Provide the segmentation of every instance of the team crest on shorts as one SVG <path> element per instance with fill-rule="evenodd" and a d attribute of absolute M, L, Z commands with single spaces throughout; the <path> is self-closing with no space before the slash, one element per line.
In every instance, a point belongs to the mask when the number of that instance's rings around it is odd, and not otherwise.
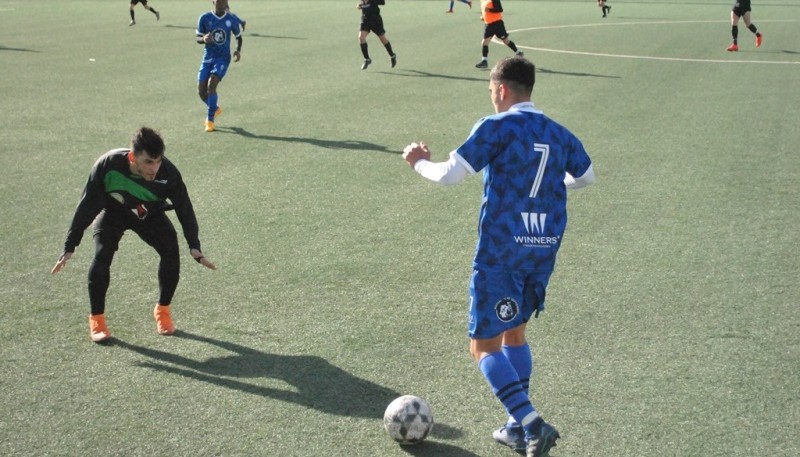
<path fill-rule="evenodd" d="M 519 307 L 516 301 L 512 299 L 507 297 L 499 301 L 495 306 L 495 310 L 498 318 L 503 322 L 510 322 L 518 315 L 519 311 Z"/>

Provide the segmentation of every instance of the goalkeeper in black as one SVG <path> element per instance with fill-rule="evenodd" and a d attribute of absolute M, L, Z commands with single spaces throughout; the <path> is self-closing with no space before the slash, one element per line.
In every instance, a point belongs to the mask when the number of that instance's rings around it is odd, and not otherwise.
<path fill-rule="evenodd" d="M 170 336 L 176 329 L 171 317 L 169 307 L 179 281 L 180 267 L 179 247 L 176 230 L 165 211 L 174 209 L 193 258 L 207 268 L 216 269 L 215 265 L 203 256 L 198 235 L 198 225 L 191 201 L 181 175 L 175 165 L 164 156 L 165 145 L 160 135 L 150 128 L 142 127 L 133 136 L 130 148 L 111 150 L 99 158 L 94 165 L 74 214 L 66 239 L 63 252 L 51 272 L 55 274 L 65 266 L 80 243 L 86 228 L 92 223 L 95 253 L 88 272 L 88 287 L 90 307 L 89 325 L 91 340 L 98 343 L 107 342 L 111 336 L 104 317 L 106 293 L 110 282 L 110 267 L 121 238 L 127 230 L 133 231 L 146 243 L 155 249 L 160 257 L 158 272 L 160 295 L 154 311 L 157 333 Z"/>

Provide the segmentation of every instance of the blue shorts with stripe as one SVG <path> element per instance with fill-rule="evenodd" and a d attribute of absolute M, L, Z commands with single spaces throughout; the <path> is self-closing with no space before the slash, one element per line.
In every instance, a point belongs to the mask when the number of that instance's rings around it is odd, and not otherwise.
<path fill-rule="evenodd" d="M 230 64 L 230 61 L 226 59 L 210 59 L 212 60 L 200 62 L 202 63 L 198 71 L 198 82 L 209 80 L 212 74 L 217 76 L 221 81 L 224 77 Z"/>

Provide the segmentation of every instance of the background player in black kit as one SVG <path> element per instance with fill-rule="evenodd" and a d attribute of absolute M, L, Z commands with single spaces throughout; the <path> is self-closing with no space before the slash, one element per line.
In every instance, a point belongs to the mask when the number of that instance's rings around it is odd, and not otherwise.
<path fill-rule="evenodd" d="M 756 38 L 755 44 L 757 48 L 761 46 L 763 37 L 754 24 L 752 24 L 750 16 L 751 10 L 750 0 L 737 0 L 734 5 L 731 12 L 731 30 L 733 42 L 727 49 L 729 51 L 734 52 L 739 50 L 738 43 L 738 22 L 740 17 L 743 19 L 745 24 L 750 31 L 755 34 Z"/>
<path fill-rule="evenodd" d="M 609 14 L 611 9 L 611 6 L 607 4 L 606 0 L 597 0 L 597 4 L 600 9 L 601 9 L 603 18 L 607 17 L 607 14 Z"/>
<path fill-rule="evenodd" d="M 395 68 L 396 62 L 396 54 L 393 52 L 391 44 L 386 37 L 382 19 L 378 5 L 385 5 L 385 0 L 363 0 L 356 6 L 362 12 L 359 36 L 358 36 L 362 53 L 364 58 L 364 61 L 361 67 L 362 70 L 366 69 L 372 62 L 369 56 L 366 38 L 370 32 L 374 32 L 385 47 L 391 59 L 391 66 Z"/>
<path fill-rule="evenodd" d="M 207 268 L 216 269 L 215 265 L 203 256 L 198 235 L 198 225 L 191 201 L 179 170 L 164 155 L 165 146 L 159 134 L 150 128 L 142 127 L 133 136 L 130 149 L 114 149 L 101 156 L 94 164 L 73 217 L 66 239 L 63 253 L 51 271 L 54 275 L 64 267 L 80 243 L 84 230 L 93 222 L 95 254 L 89 269 L 88 286 L 91 313 L 89 319 L 91 340 L 98 343 L 108 341 L 111 336 L 104 317 L 106 293 L 110 282 L 110 266 L 124 232 L 131 229 L 160 255 L 158 274 L 160 293 L 159 300 L 154 310 L 157 332 L 166 335 L 174 334 L 175 328 L 171 318 L 169 305 L 179 282 L 180 262 L 177 232 L 164 211 L 174 208 L 193 258 Z"/>
<path fill-rule="evenodd" d="M 160 20 L 160 13 L 153 8 L 148 5 L 148 0 L 130 0 L 130 5 L 129 7 L 131 20 L 128 26 L 132 26 L 136 24 L 134 7 L 139 3 L 141 3 L 145 9 L 150 11 L 156 16 L 157 20 Z"/>

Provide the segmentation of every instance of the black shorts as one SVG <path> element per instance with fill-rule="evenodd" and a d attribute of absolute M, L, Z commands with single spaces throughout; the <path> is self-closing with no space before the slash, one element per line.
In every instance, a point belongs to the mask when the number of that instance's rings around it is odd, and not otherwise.
<path fill-rule="evenodd" d="M 736 0 L 733 6 L 732 11 L 736 16 L 743 17 L 746 13 L 751 11 L 750 0 Z"/>
<path fill-rule="evenodd" d="M 130 0 L 130 4 L 133 5 L 140 3 L 144 6 L 147 6 L 147 0 Z"/>
<path fill-rule="evenodd" d="M 741 7 L 733 6 L 735 7 L 731 10 L 735 15 L 739 17 L 743 17 L 746 13 L 751 11 L 750 7 L 743 8 L 745 7 Z"/>
<path fill-rule="evenodd" d="M 366 18 L 362 18 L 362 21 L 360 25 L 360 31 L 372 32 L 379 36 L 385 35 L 385 31 L 382 19 L 383 18 L 379 15 L 374 17 Z"/>
<path fill-rule="evenodd" d="M 493 37 L 494 36 L 502 40 L 506 39 L 509 36 L 505 28 L 503 20 L 499 20 L 486 25 L 484 33 L 484 39 Z"/>

